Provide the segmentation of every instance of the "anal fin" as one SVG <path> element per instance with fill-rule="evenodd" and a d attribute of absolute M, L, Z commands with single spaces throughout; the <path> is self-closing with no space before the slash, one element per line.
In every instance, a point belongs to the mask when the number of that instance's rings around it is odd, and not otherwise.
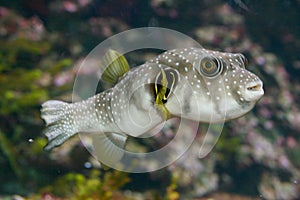
<path fill-rule="evenodd" d="M 96 156 L 98 161 L 99 161 L 105 165 L 112 166 L 122 159 L 122 158 L 124 154 L 124 149 L 127 138 L 128 137 L 124 134 L 114 133 L 102 133 L 98 134 L 93 134 L 92 137 L 93 141 L 92 142 L 94 150 L 94 152 Z"/>

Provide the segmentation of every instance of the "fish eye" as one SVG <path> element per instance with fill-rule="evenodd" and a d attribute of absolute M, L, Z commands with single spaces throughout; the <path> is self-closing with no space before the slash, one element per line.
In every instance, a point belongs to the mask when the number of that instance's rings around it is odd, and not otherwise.
<path fill-rule="evenodd" d="M 242 63 L 244 66 L 245 67 L 249 66 L 248 65 L 248 61 L 246 57 L 242 54 L 238 54 L 239 57 L 242 62 Z"/>
<path fill-rule="evenodd" d="M 200 67 L 200 72 L 204 75 L 208 77 L 214 77 L 220 73 L 222 69 L 222 63 L 217 60 L 217 58 L 211 57 L 205 57 L 201 60 Z"/>
<path fill-rule="evenodd" d="M 244 60 L 244 66 L 247 67 L 249 63 L 248 64 L 248 59 L 247 58 L 243 56 Z"/>

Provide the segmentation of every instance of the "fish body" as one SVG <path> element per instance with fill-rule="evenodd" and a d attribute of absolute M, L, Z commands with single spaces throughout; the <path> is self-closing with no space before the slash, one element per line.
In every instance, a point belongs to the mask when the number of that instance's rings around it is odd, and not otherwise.
<path fill-rule="evenodd" d="M 241 54 L 227 53 L 196 48 L 186 48 L 184 49 L 176 49 L 167 51 L 150 60 L 138 67 L 130 69 L 125 58 L 114 51 L 110 51 L 106 59 L 114 59 L 104 72 L 103 79 L 116 83 L 113 87 L 86 100 L 74 103 L 69 103 L 53 100 L 47 101 L 42 105 L 41 116 L 46 122 L 45 134 L 49 141 L 45 149 L 49 150 L 61 144 L 76 133 L 83 132 L 95 132 L 92 136 L 95 149 L 101 159 L 108 163 L 113 163 L 121 159 L 123 154 L 121 150 L 125 145 L 128 135 L 136 137 L 141 136 L 172 117 L 181 117 L 201 122 L 215 122 L 232 119 L 242 116 L 251 110 L 255 104 L 263 95 L 263 83 L 257 76 L 246 69 L 247 62 L 245 57 Z M 120 148 L 115 148 L 116 144 Z"/>

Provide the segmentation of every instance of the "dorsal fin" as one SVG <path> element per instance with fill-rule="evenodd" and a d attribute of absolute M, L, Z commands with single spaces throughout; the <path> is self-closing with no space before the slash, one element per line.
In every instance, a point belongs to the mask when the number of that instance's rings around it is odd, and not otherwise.
<path fill-rule="evenodd" d="M 114 50 L 109 49 L 107 53 L 105 54 L 103 63 L 106 67 L 102 75 L 102 78 L 103 80 L 114 84 L 118 82 L 119 78 L 127 72 L 128 72 L 130 68 L 128 63 L 126 59 L 123 55 L 118 52 Z"/>

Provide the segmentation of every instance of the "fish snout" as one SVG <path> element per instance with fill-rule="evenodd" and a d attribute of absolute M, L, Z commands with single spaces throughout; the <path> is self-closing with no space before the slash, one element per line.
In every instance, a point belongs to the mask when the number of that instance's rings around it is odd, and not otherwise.
<path fill-rule="evenodd" d="M 244 97 L 246 101 L 256 101 L 260 99 L 264 94 L 263 85 L 262 81 L 254 81 L 256 82 L 251 82 L 245 85 L 245 90 Z"/>

